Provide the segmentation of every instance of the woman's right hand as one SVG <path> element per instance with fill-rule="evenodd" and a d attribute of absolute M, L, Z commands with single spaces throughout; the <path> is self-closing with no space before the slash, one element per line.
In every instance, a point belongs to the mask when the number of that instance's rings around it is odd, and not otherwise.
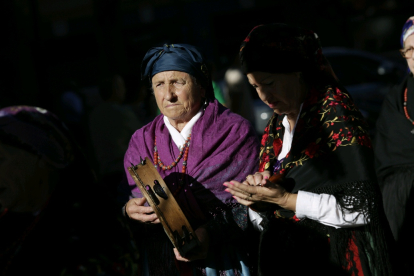
<path fill-rule="evenodd" d="M 155 224 L 160 223 L 160 221 L 156 214 L 151 206 L 144 206 L 144 205 L 146 201 L 145 197 L 141 198 L 133 198 L 128 201 L 125 207 L 126 214 L 127 214 L 129 218 L 136 220 L 143 223 L 151 224 Z"/>

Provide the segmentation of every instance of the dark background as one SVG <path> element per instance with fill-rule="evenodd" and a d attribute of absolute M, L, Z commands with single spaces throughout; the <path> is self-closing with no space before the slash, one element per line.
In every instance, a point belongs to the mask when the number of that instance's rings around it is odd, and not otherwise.
<path fill-rule="evenodd" d="M 414 15 L 414 2 L 398 0 L 381 1 L 359 0 L 276 1 L 260 0 L 97 0 L 9 0 L 0 2 L 0 24 L 1 28 L 0 63 L 3 70 L 0 76 L 0 107 L 15 105 L 31 105 L 47 108 L 66 121 L 62 104 L 62 92 L 74 91 L 82 97 L 85 112 L 94 107 L 99 97 L 97 90 L 99 80 L 116 72 L 125 78 L 128 94 L 126 102 L 132 102 L 139 98 L 140 75 L 140 63 L 146 51 L 151 47 L 166 43 L 188 43 L 200 47 L 215 69 L 215 79 L 221 78 L 224 70 L 233 64 L 237 56 L 240 43 L 255 25 L 272 22 L 284 22 L 312 29 L 320 36 L 323 47 L 338 46 L 363 50 L 401 59 L 398 52 L 402 26 L 409 16 Z"/>

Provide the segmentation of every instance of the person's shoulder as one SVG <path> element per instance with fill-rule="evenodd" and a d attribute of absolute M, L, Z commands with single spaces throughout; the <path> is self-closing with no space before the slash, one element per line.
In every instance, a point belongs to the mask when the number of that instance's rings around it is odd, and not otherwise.
<path fill-rule="evenodd" d="M 402 96 L 404 90 L 407 86 L 408 81 L 411 81 L 410 76 L 412 74 L 408 74 L 400 83 L 393 85 L 385 96 L 386 99 L 390 101 L 391 100 L 395 100 L 395 99 L 399 100 Z"/>
<path fill-rule="evenodd" d="M 404 91 L 407 86 L 408 82 L 412 80 L 412 75 L 408 74 L 401 82 L 392 86 L 385 95 L 384 98 L 381 108 L 381 113 L 388 112 L 391 110 L 402 110 L 403 98 Z"/>
<path fill-rule="evenodd" d="M 225 107 L 218 103 L 218 115 L 217 119 L 228 128 L 236 127 L 247 128 L 253 128 L 252 124 L 249 120 Z"/>

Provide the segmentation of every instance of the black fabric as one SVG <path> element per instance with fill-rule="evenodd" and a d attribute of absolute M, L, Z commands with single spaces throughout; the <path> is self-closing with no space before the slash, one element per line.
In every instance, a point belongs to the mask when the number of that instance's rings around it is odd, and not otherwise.
<path fill-rule="evenodd" d="M 288 72 L 315 70 L 318 65 L 316 52 L 320 47 L 320 42 L 312 31 L 299 28 L 279 23 L 274 24 L 262 25 L 255 27 L 246 38 L 241 45 L 240 54 L 241 68 L 244 73 L 259 71 L 270 72 L 274 73 L 279 72 L 287 73 Z"/>
<path fill-rule="evenodd" d="M 397 251 L 403 263 L 403 268 L 406 274 L 410 275 L 414 274 L 414 270 L 411 263 L 414 256 L 414 238 L 412 234 L 414 231 L 414 197 L 413 193 L 414 171 L 414 134 L 410 133 L 414 127 L 404 114 L 403 104 L 404 100 L 404 93 L 406 86 L 408 89 L 407 102 L 407 108 L 409 116 L 414 116 L 414 80 L 411 72 L 402 83 L 394 87 L 385 98 L 380 115 L 377 122 L 377 131 L 374 146 L 376 158 L 376 168 L 383 199 L 385 213 L 390 224 L 392 232 L 397 244 Z"/>
<path fill-rule="evenodd" d="M 322 275 L 326 276 L 331 275 L 348 275 L 342 268 L 335 266 L 330 263 L 329 250 L 329 241 L 326 234 L 323 234 L 307 226 L 298 224 L 286 219 L 272 219 L 265 229 L 261 237 L 259 256 L 259 275 L 263 276 L 272 275 L 286 275 L 298 276 L 301 275 Z"/>
<path fill-rule="evenodd" d="M 263 235 L 259 254 L 263 258 L 266 248 L 275 247 L 282 251 L 289 246 L 289 252 L 299 252 L 299 256 L 308 257 L 305 262 L 318 264 L 308 269 L 321 275 L 365 275 L 394 275 L 391 253 L 394 249 L 390 230 L 383 211 L 380 191 L 375 177 L 374 157 L 365 121 L 349 95 L 346 91 L 335 86 L 327 85 L 311 89 L 303 105 L 296 127 L 291 150 L 281 163 L 277 159 L 283 144 L 284 127 L 282 121 L 285 115 L 274 115 L 265 131 L 262 142 L 260 170 L 267 170 L 275 174 L 282 174 L 289 184 L 285 187 L 294 194 L 300 190 L 334 195 L 339 208 L 344 212 L 358 212 L 366 218 L 368 222 L 364 227 L 335 228 L 327 226 L 307 218 L 295 223 L 294 212 L 284 210 L 280 212 L 289 222 L 287 228 L 271 226 L 280 222 L 271 222 L 270 227 Z M 265 261 L 261 260 L 262 275 L 272 275 L 266 267 Z M 289 262 L 285 254 L 275 253 L 282 263 Z M 290 275 L 302 275 L 302 267 L 296 268 Z M 329 247 L 325 245 L 329 237 Z M 317 248 L 316 244 L 320 244 L 322 248 Z M 303 259 L 297 259 L 300 264 Z M 355 254 L 357 261 L 352 258 Z M 360 260 L 362 267 L 357 264 Z M 352 248 L 353 243 L 356 247 Z"/>
<path fill-rule="evenodd" d="M 414 164 L 414 135 L 410 131 L 414 129 L 414 125 L 406 118 L 403 108 L 404 96 L 404 91 L 406 87 L 408 88 L 407 103 L 407 110 L 410 117 L 414 119 L 414 79 L 411 72 L 400 85 L 391 90 L 384 100 L 382 108 L 376 124 L 377 131 L 375 141 L 376 167 L 379 180 L 382 184 L 384 178 L 393 171 L 392 167 L 398 165 L 407 165 Z"/>

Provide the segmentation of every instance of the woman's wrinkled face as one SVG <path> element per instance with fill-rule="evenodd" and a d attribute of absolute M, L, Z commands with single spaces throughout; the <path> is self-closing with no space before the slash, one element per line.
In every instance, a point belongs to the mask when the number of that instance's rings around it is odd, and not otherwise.
<path fill-rule="evenodd" d="M 301 103 L 304 101 L 307 91 L 306 86 L 301 78 L 301 74 L 298 72 L 288 73 L 284 74 L 280 73 L 256 72 L 252 72 L 247 74 L 248 81 L 256 90 L 261 100 L 278 114 L 296 114 L 299 112 Z"/>
<path fill-rule="evenodd" d="M 47 200 L 50 194 L 49 183 L 45 180 L 49 178 L 45 174 L 49 173 L 48 166 L 36 155 L 28 152 L 22 149 L 5 144 L 0 143 L 0 212 L 7 208 L 11 211 L 18 212 L 35 212 L 40 210 Z"/>
<path fill-rule="evenodd" d="M 414 48 L 414 34 L 406 38 L 406 40 L 404 42 L 404 49 L 406 50 L 412 48 Z M 406 59 L 407 61 L 408 66 L 410 70 L 410 71 L 414 73 L 414 51 L 411 52 L 412 56 L 410 58 Z"/>
<path fill-rule="evenodd" d="M 205 90 L 201 86 L 194 83 L 192 79 L 188 73 L 177 71 L 165 71 L 157 74 L 152 77 L 152 85 L 157 104 L 162 114 L 169 118 L 171 120 L 178 122 L 188 122 L 200 110 L 202 98 L 205 97 Z"/>

